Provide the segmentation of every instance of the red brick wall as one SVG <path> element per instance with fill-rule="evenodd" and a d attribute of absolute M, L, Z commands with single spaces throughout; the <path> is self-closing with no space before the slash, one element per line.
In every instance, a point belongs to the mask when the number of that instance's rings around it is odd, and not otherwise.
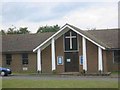
<path fill-rule="evenodd" d="M 84 55 L 82 54 L 82 47 L 84 47 L 82 46 L 82 36 L 78 35 L 78 40 L 79 42 L 78 43 L 79 43 L 79 59 L 81 55 Z M 79 72 L 82 72 L 83 71 L 83 65 L 80 65 L 80 62 L 79 62 Z M 79 60 L 80 61 L 80 60 Z"/>
<path fill-rule="evenodd" d="M 91 42 L 87 40 L 86 43 L 87 51 L 86 49 L 87 53 L 87 65 L 88 71 L 86 71 L 91 73 L 94 72 L 98 72 L 98 47 L 94 44 Z"/>
<path fill-rule="evenodd" d="M 13 72 L 36 72 L 36 59 L 37 61 L 36 57 L 36 53 L 28 53 L 28 60 L 29 64 L 27 65 L 22 65 L 22 59 L 21 54 L 23 53 L 9 53 L 12 54 L 12 60 L 11 65 L 6 65 L 6 61 L 5 54 L 2 55 L 3 59 L 2 57 L 3 65 L 1 66 L 11 68 Z M 27 69 L 29 70 L 23 71 L 23 67 L 29 68 Z"/>
<path fill-rule="evenodd" d="M 113 62 L 113 51 L 107 51 L 107 66 L 108 64 L 107 68 L 108 66 L 108 71 L 118 71 L 118 64 Z"/>
<path fill-rule="evenodd" d="M 104 50 L 102 50 L 103 54 L 103 72 L 107 72 L 108 70 L 108 65 L 107 62 L 108 64 L 107 59 L 107 52 Z"/>
<path fill-rule="evenodd" d="M 56 46 L 55 51 L 56 49 L 56 64 L 57 68 L 55 69 L 57 69 L 57 73 L 63 73 L 64 71 L 64 64 L 65 66 L 64 61 L 64 49 L 63 45 L 64 47 L 63 43 L 64 45 L 63 40 L 63 34 L 62 36 L 58 38 L 55 42 Z M 57 57 L 59 56 L 63 56 L 63 65 L 57 65 Z"/>
<path fill-rule="evenodd" d="M 41 55 L 42 57 L 42 73 L 52 73 L 52 67 L 51 54 L 51 45 L 50 45 L 43 50 L 42 51 Z"/>

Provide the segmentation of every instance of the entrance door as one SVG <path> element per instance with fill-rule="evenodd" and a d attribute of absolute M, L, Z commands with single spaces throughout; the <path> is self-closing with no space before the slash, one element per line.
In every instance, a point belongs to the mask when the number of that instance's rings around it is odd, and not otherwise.
<path fill-rule="evenodd" d="M 65 52 L 65 72 L 79 72 L 79 59 L 78 52 Z"/>

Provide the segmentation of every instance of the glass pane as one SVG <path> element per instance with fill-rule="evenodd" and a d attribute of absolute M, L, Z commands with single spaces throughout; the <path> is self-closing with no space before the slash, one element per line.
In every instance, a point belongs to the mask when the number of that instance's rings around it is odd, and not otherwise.
<path fill-rule="evenodd" d="M 120 63 L 120 50 L 114 50 L 114 62 L 116 63 Z"/>
<path fill-rule="evenodd" d="M 70 50 L 70 41 L 67 37 L 65 40 L 65 48 L 66 52 L 68 50 Z"/>
<path fill-rule="evenodd" d="M 23 59 L 23 64 L 28 64 L 28 59 Z"/>
<path fill-rule="evenodd" d="M 72 50 L 77 50 L 78 49 L 78 45 L 77 45 L 77 33 L 72 31 L 72 30 L 68 31 L 67 33 L 65 33 L 65 35 L 64 35 L 64 44 L 66 44 L 64 45 L 65 46 L 65 51 L 72 51 Z M 71 35 L 70 33 L 72 33 Z M 71 43 L 70 42 L 71 41 Z M 70 45 L 71 44 L 71 45 Z"/>
<path fill-rule="evenodd" d="M 24 53 L 26 54 L 22 54 L 22 58 L 28 58 L 28 54 Z"/>
<path fill-rule="evenodd" d="M 70 36 L 70 31 L 69 31 L 65 33 L 65 36 Z"/>
<path fill-rule="evenodd" d="M 11 59 L 12 57 L 12 55 L 10 54 L 6 54 L 6 59 Z"/>
<path fill-rule="evenodd" d="M 72 31 L 72 36 L 77 36 L 77 33 Z"/>
<path fill-rule="evenodd" d="M 11 60 L 6 60 L 6 64 L 8 65 L 12 64 L 11 63 L 10 64 Z"/>
<path fill-rule="evenodd" d="M 72 39 L 72 43 L 73 49 L 71 50 L 77 50 L 77 39 L 75 38 Z"/>

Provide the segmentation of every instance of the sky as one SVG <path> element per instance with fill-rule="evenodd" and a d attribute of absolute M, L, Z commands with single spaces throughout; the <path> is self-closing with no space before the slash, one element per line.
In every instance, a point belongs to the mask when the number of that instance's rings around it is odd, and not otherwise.
<path fill-rule="evenodd" d="M 15 26 L 16 28 L 23 27 L 28 27 L 28 31 L 29 30 L 33 33 L 35 33 L 40 26 L 44 26 L 47 25 L 49 26 L 58 24 L 58 25 L 62 27 L 64 24 L 68 23 L 77 27 L 83 30 L 94 29 L 92 28 L 100 29 L 113 28 L 117 28 L 118 26 L 118 1 L 120 0 L 100 0 L 100 2 L 97 1 L 99 0 L 65 0 L 38 0 L 3 0 L 2 1 L 0 4 L 0 26 L 1 26 L 0 29 L 6 30 L 10 27 L 11 27 Z"/>

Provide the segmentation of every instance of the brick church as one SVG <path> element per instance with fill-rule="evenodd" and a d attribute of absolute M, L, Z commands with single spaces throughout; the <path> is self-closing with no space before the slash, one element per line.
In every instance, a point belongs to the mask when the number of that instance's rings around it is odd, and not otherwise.
<path fill-rule="evenodd" d="M 118 29 L 112 29 L 92 30 L 82 30 L 74 26 L 69 24 L 65 24 L 59 31 L 55 32 L 51 32 L 35 34 L 17 35 L 3 35 L 2 38 L 2 66 L 11 68 L 13 72 L 34 72 L 47 73 L 51 73 L 54 71 L 58 73 L 73 72 L 82 72 L 83 70 L 88 73 L 96 73 L 100 71 L 103 72 L 107 72 L 118 71 L 118 64 L 120 61 L 120 48 L 118 45 Z"/>

